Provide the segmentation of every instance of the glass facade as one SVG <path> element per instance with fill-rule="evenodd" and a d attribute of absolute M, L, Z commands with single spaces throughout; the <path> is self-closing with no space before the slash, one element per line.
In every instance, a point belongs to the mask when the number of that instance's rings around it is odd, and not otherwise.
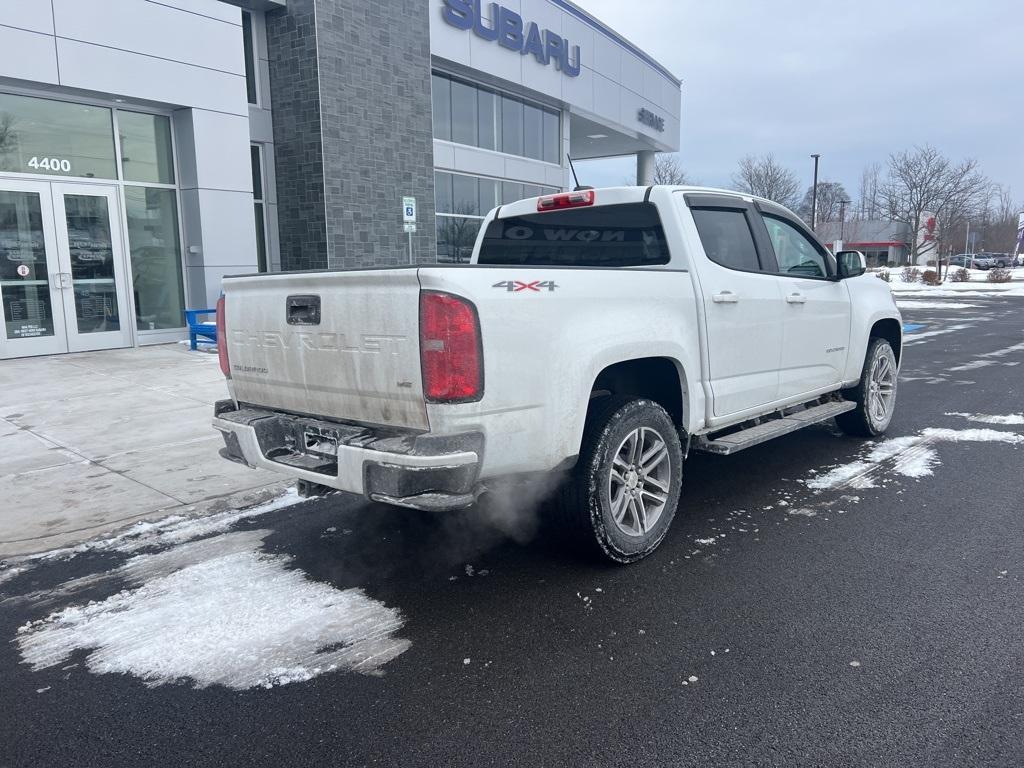
<path fill-rule="evenodd" d="M 123 179 L 127 181 L 169 184 L 173 184 L 175 180 L 171 135 L 170 119 L 166 116 L 122 111 L 118 111 L 117 115 Z"/>
<path fill-rule="evenodd" d="M 433 126 L 435 138 L 556 164 L 560 164 L 561 144 L 561 127 L 559 111 L 516 97 L 500 94 L 492 90 L 438 73 L 433 73 L 432 82 Z"/>
<path fill-rule="evenodd" d="M 248 104 L 258 104 L 258 93 L 256 75 L 256 66 L 254 50 L 253 24 L 251 12 L 242 10 L 242 17 L 243 47 L 246 87 Z"/>
<path fill-rule="evenodd" d="M 49 286 L 50 275 L 48 269 L 40 197 L 38 193 L 0 190 L 0 302 L 2 302 L 7 339 L 18 339 L 50 336 L 54 335 L 54 321 Z M 18 273 L 18 266 L 26 267 L 28 272 Z"/>
<path fill-rule="evenodd" d="M 262 154 L 260 145 L 254 144 L 250 146 L 251 154 L 251 167 L 254 204 L 254 220 L 256 232 L 258 271 L 263 272 L 268 271 L 267 250 L 266 222 L 264 198 L 265 198 L 262 168 Z"/>
<path fill-rule="evenodd" d="M 463 263 L 468 262 L 481 224 L 487 213 L 495 207 L 525 198 L 554 193 L 559 189 L 490 178 L 435 171 L 435 196 L 438 260 L 447 263 Z"/>
<path fill-rule="evenodd" d="M 6 172 L 104 179 L 117 179 L 112 113 L 109 108 L 91 106 L 18 95 L 0 93 L 0 172 Z"/>
<path fill-rule="evenodd" d="M 142 332 L 183 328 L 184 299 L 175 168 L 170 118 L 166 116 L 0 93 L 0 171 L 105 179 L 119 183 L 123 191 L 137 328 Z M 112 264 L 113 250 L 105 197 L 66 195 L 64 201 L 79 333 L 115 330 L 121 326 L 116 299 L 117 291 L 129 288 L 116 285 Z M 14 303 L 5 301 L 5 310 L 26 315 L 44 333 L 52 333 L 52 317 L 46 285 L 45 250 L 32 258 L 42 271 L 40 289 L 34 288 L 34 280 L 20 281 L 24 296 Z M 12 202 L 17 193 L 0 192 L 0 217 L 10 231 L 36 233 L 31 198 L 18 197 L 17 206 L 3 206 L 4 201 Z M 121 168 L 117 169 L 114 126 L 116 125 Z M 42 235 L 33 235 L 32 242 L 43 248 Z M 24 250 L 26 240 L 22 236 L 19 247 Z"/>
<path fill-rule="evenodd" d="M 142 330 L 176 329 L 184 325 L 184 303 L 176 194 L 173 189 L 126 186 L 124 190 L 130 258 L 132 270 L 137 329 Z"/>
<path fill-rule="evenodd" d="M 114 254 L 107 197 L 92 195 L 64 194 L 63 199 L 71 265 L 71 282 L 73 287 L 77 329 L 78 333 L 93 333 L 119 330 L 121 326 L 118 308 L 118 288 L 115 276 Z"/>

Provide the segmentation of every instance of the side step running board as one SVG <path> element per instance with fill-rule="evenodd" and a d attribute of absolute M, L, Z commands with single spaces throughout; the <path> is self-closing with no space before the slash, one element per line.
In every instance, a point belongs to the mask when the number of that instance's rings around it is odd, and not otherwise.
<path fill-rule="evenodd" d="M 711 440 L 706 436 L 698 436 L 693 443 L 693 449 L 720 455 L 728 455 L 764 442 L 773 438 L 790 433 L 809 425 L 823 421 L 854 409 L 857 404 L 852 401 L 831 401 L 775 419 Z"/>

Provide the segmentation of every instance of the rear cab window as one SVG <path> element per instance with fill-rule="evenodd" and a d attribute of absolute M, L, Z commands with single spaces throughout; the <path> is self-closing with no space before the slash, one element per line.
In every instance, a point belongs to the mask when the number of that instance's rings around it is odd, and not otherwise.
<path fill-rule="evenodd" d="M 707 257 L 712 261 L 726 268 L 743 271 L 760 271 L 760 264 L 752 233 L 744 210 L 708 207 L 704 208 L 692 207 L 691 212 Z"/>
<path fill-rule="evenodd" d="M 477 263 L 483 265 L 522 265 L 568 267 L 650 267 L 669 264 L 670 255 L 661 221 L 656 206 L 648 202 L 641 202 L 559 210 L 492 220 L 483 236 Z"/>

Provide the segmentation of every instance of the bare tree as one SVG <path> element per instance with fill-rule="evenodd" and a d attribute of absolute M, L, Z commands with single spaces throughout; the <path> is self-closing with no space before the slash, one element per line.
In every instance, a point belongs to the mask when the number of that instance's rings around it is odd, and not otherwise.
<path fill-rule="evenodd" d="M 939 253 L 936 249 L 946 232 L 952 231 L 959 223 L 983 210 L 989 198 L 992 187 L 991 183 L 979 169 L 977 160 L 969 159 L 954 163 L 932 146 L 925 146 L 894 154 L 889 157 L 887 178 L 879 190 L 879 199 L 886 214 L 891 220 L 903 223 L 909 227 L 911 260 L 916 263 L 919 257 Z M 922 233 L 923 229 L 930 230 L 926 235 Z"/>
<path fill-rule="evenodd" d="M 865 167 L 862 172 L 859 193 L 859 202 L 857 214 L 861 218 L 870 220 L 881 218 L 883 214 L 882 207 L 879 197 L 881 174 L 881 165 L 876 162 Z"/>
<path fill-rule="evenodd" d="M 676 154 L 658 153 L 655 158 L 654 185 L 686 185 L 692 183 L 680 163 Z"/>
<path fill-rule="evenodd" d="M 993 185 L 991 196 L 983 209 L 974 213 L 969 219 L 970 243 L 968 243 L 968 218 L 964 218 L 952 227 L 946 234 L 943 241 L 951 250 L 974 246 L 975 251 L 989 251 L 1001 253 L 1013 253 L 1016 246 L 1018 217 L 1018 213 L 1024 209 L 1024 203 L 1015 202 L 1009 186 Z"/>
<path fill-rule="evenodd" d="M 1021 203 L 1015 202 L 1010 187 L 1001 185 L 995 185 L 992 199 L 989 206 L 988 237 L 991 249 L 998 252 L 1013 253 L 1017 240 L 1018 213 L 1024 209 Z"/>
<path fill-rule="evenodd" d="M 740 160 L 738 169 L 732 178 L 733 185 L 739 191 L 766 198 L 791 208 L 795 207 L 798 200 L 799 183 L 795 174 L 779 164 L 771 153 L 762 157 L 746 156 Z"/>
<path fill-rule="evenodd" d="M 0 154 L 5 154 L 13 148 L 16 138 L 16 134 L 13 127 L 14 121 L 13 116 L 7 113 L 0 113 Z"/>
<path fill-rule="evenodd" d="M 851 199 L 842 184 L 837 182 L 819 181 L 817 192 L 817 223 L 836 221 L 840 219 L 842 208 L 841 201 Z M 808 223 L 811 223 L 813 184 L 807 190 L 796 212 Z M 846 213 L 852 213 L 847 208 Z"/>

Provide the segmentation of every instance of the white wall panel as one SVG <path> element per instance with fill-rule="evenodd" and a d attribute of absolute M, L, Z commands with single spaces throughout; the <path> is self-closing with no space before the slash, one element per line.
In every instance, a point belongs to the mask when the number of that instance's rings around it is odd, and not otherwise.
<path fill-rule="evenodd" d="M 202 218 L 202 261 L 207 268 L 227 266 L 255 271 L 257 263 L 255 227 L 253 209 L 253 199 L 251 193 L 233 192 L 205 189 L 198 189 L 199 208 Z"/>
<path fill-rule="evenodd" d="M 0 26 L 0 77 L 4 77 L 53 84 L 58 83 L 57 58 L 53 45 L 52 37 L 6 26 Z"/>
<path fill-rule="evenodd" d="M 239 25 L 241 24 L 241 12 L 239 8 L 221 0 L 145 0 L 145 1 L 170 7 Z"/>
<path fill-rule="evenodd" d="M 457 171 L 466 173 L 498 177 L 502 177 L 505 172 L 505 155 L 462 145 L 454 145 L 454 162 L 451 168 Z"/>
<path fill-rule="evenodd" d="M 196 183 L 197 187 L 252 193 L 252 182 L 250 152 L 249 118 L 215 112 L 193 109 L 192 115 L 195 162 L 197 170 Z"/>
<path fill-rule="evenodd" d="M 62 85 L 121 95 L 127 97 L 228 112 L 244 116 L 248 114 L 244 76 L 219 72 L 137 54 L 58 38 L 57 43 Z"/>
<path fill-rule="evenodd" d="M 50 3 L 45 0 L 1 0 L 0 5 L 0 23 L 27 30 L 41 32 L 48 34 L 53 34 L 53 21 Z"/>
<path fill-rule="evenodd" d="M 169 59 L 207 68 L 244 75 L 244 58 L 240 28 L 230 23 L 150 2 L 119 2 L 115 13 L 111 11 L 109 0 L 53 0 L 54 22 L 57 36 Z"/>

